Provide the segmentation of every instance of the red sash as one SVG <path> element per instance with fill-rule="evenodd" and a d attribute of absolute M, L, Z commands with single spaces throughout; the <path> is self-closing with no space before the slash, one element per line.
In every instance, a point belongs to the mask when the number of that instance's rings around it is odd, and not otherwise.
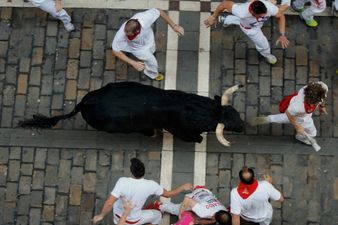
<path fill-rule="evenodd" d="M 292 98 L 297 95 L 297 93 L 293 93 L 293 94 L 287 96 L 283 98 L 279 105 L 279 109 L 280 113 L 285 113 L 285 112 L 287 109 L 289 105 Z"/>
<path fill-rule="evenodd" d="M 293 94 L 287 96 L 283 98 L 279 105 L 279 109 L 280 113 L 285 113 L 289 105 L 292 98 L 297 95 L 297 93 L 293 93 Z M 304 106 L 305 112 L 309 114 L 313 113 L 316 109 L 318 105 L 311 105 L 305 102 L 304 101 Z"/>
<path fill-rule="evenodd" d="M 240 198 L 246 199 L 254 193 L 258 186 L 258 181 L 256 180 L 255 179 L 253 183 L 249 185 L 242 182 L 240 182 L 237 188 L 237 190 L 238 194 L 242 197 Z"/>

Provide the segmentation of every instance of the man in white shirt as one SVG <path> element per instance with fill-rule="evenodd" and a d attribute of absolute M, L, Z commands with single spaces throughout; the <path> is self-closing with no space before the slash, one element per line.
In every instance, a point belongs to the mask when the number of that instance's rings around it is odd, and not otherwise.
<path fill-rule="evenodd" d="M 171 202 L 163 203 L 157 201 L 149 208 L 157 209 L 162 212 L 166 212 L 176 216 L 180 216 L 186 211 L 191 211 L 195 214 L 192 214 L 194 224 L 213 224 L 216 222 L 220 225 L 231 225 L 231 218 L 230 214 L 223 204 L 218 200 L 212 192 L 203 186 L 196 186 L 192 193 L 186 195 L 182 203 L 180 204 L 175 204 Z"/>
<path fill-rule="evenodd" d="M 171 18 L 163 11 L 158 9 L 153 8 L 143 12 L 137 13 L 129 20 L 123 24 L 116 34 L 112 43 L 112 47 L 114 55 L 132 66 L 139 71 L 143 70 L 145 75 L 146 75 L 152 79 L 159 81 L 163 80 L 164 78 L 163 74 L 159 74 L 158 69 L 158 64 L 156 59 L 154 55 L 153 55 L 156 49 L 154 35 L 151 25 L 160 17 L 179 35 L 184 35 L 184 29 L 173 22 Z M 141 61 L 137 61 L 130 58 L 122 52 L 127 52 L 132 54 Z"/>
<path fill-rule="evenodd" d="M 326 7 L 326 0 L 296 0 L 291 5 L 294 10 L 299 13 L 300 18 L 304 20 L 305 24 L 309 27 L 315 28 L 318 26 L 318 22 L 314 19 L 314 15 L 320 13 L 324 11 Z M 312 3 L 311 4 L 311 6 L 306 8 L 303 6 L 308 2 Z"/>
<path fill-rule="evenodd" d="M 65 29 L 69 32 L 73 31 L 75 29 L 73 24 L 71 22 L 71 18 L 67 12 L 63 9 L 62 8 L 61 4 L 61 0 L 29 0 L 32 4 L 44 11 L 48 13 L 55 18 L 60 20 L 63 22 Z"/>
<path fill-rule="evenodd" d="M 283 13 L 279 11 L 278 7 L 269 1 L 261 0 L 257 0 L 249 2 L 243 3 L 235 3 L 231 1 L 225 0 L 216 8 L 215 12 L 204 21 L 205 25 L 208 27 L 215 25 L 217 20 L 225 26 L 232 25 L 238 25 L 241 29 L 255 44 L 257 50 L 261 55 L 265 57 L 270 64 L 277 64 L 277 58 L 271 54 L 271 51 L 269 43 L 267 39 L 264 35 L 261 29 L 264 23 L 272 16 L 273 16 L 279 19 L 279 27 L 280 37 L 277 39 L 276 44 L 281 43 L 282 48 L 287 48 L 289 42 L 285 35 L 285 17 Z M 223 16 L 219 16 L 225 10 L 232 13 L 234 15 Z"/>
<path fill-rule="evenodd" d="M 114 223 L 117 224 L 122 216 L 124 211 L 123 206 L 123 201 L 127 200 L 133 203 L 134 207 L 129 214 L 126 220 L 126 225 L 159 224 L 162 217 L 161 213 L 156 210 L 141 210 L 145 202 L 150 195 L 155 195 L 170 198 L 184 191 L 188 191 L 192 189 L 192 184 L 188 183 L 182 185 L 173 190 L 168 191 L 155 182 L 155 181 L 144 179 L 145 169 L 144 164 L 139 160 L 134 157 L 131 161 L 130 169 L 133 176 L 131 177 L 120 177 L 110 195 L 105 202 L 100 214 L 93 217 L 93 223 L 95 224 L 104 219 L 104 218 L 113 208 L 114 218 Z"/>
<path fill-rule="evenodd" d="M 253 170 L 244 166 L 239 173 L 240 182 L 238 186 L 231 191 L 231 198 L 230 209 L 232 216 L 232 225 L 240 225 L 241 220 L 253 222 L 262 225 L 269 225 L 272 220 L 273 210 L 269 200 L 283 202 L 284 198 L 282 194 L 273 186 L 271 177 L 265 174 L 265 181 L 257 181 Z"/>
<path fill-rule="evenodd" d="M 312 145 L 306 136 L 307 135 L 313 138 L 317 135 L 317 130 L 314 124 L 312 117 L 313 112 L 318 108 L 319 108 L 321 116 L 327 114 L 327 112 L 324 103 L 327 96 L 328 88 L 326 84 L 320 81 L 318 82 L 314 82 L 301 88 L 298 92 L 291 95 L 287 96 L 281 101 L 280 106 L 280 114 L 272 115 L 265 117 L 259 117 L 253 118 L 250 122 L 252 126 L 270 123 L 291 123 L 297 131 L 295 138 L 300 141 L 308 145 Z"/>

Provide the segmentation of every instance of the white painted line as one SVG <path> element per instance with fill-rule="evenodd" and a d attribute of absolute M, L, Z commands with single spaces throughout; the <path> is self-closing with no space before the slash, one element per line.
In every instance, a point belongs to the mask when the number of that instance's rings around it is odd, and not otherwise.
<path fill-rule="evenodd" d="M 170 26 L 168 26 L 167 37 L 166 67 L 165 76 L 165 84 L 164 89 L 168 90 L 169 89 L 176 89 L 177 69 L 177 58 L 178 38 L 177 34 L 172 30 Z M 163 187 L 169 190 L 173 189 L 172 188 L 172 182 L 173 160 L 173 136 L 165 130 L 163 133 L 163 144 L 162 148 L 161 169 L 160 182 Z M 179 11 L 169 11 L 168 14 L 171 19 L 178 25 L 179 19 Z M 164 215 L 161 221 L 160 225 L 170 225 L 170 215 Z M 171 200 L 166 198 L 161 198 L 161 202 L 167 202 Z"/>
<path fill-rule="evenodd" d="M 210 28 L 206 28 L 202 22 L 211 14 L 206 12 L 200 12 L 200 31 L 199 35 L 198 72 L 197 90 L 198 94 L 204 96 L 209 97 L 209 77 L 210 47 Z M 202 143 L 196 143 L 195 146 L 194 174 L 194 185 L 205 185 L 206 179 L 206 149 L 207 137 L 206 133 L 202 133 L 203 139 Z"/>
<path fill-rule="evenodd" d="M 180 11 L 200 11 L 200 2 L 192 1 L 180 1 L 180 5 L 179 7 Z"/>

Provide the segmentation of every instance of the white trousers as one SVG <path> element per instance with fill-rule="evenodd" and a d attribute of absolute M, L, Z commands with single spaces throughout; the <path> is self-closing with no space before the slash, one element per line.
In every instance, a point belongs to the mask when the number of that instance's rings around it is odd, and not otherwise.
<path fill-rule="evenodd" d="M 305 3 L 310 2 L 311 2 L 311 6 L 304 11 L 301 14 L 305 21 L 306 20 L 312 20 L 314 15 L 318 13 L 320 13 L 324 11 L 326 7 L 326 1 L 324 0 L 296 0 L 293 4 L 296 8 L 300 8 L 304 7 Z"/>
<path fill-rule="evenodd" d="M 141 219 L 136 223 L 128 223 L 128 221 L 126 221 L 126 225 L 136 225 L 151 224 L 155 225 L 159 224 L 162 218 L 162 213 L 157 210 L 142 210 L 141 213 Z M 117 224 L 119 220 L 115 215 L 114 218 L 114 223 Z"/>
<path fill-rule="evenodd" d="M 154 45 L 149 49 L 135 51 L 131 52 L 131 53 L 139 59 L 143 61 L 145 65 L 144 74 L 151 78 L 152 79 L 156 78 L 158 74 L 158 64 L 156 59 L 154 55 L 155 49 L 155 42 Z"/>
<path fill-rule="evenodd" d="M 61 20 L 65 26 L 70 23 L 71 23 L 71 18 L 67 12 L 63 9 L 61 11 L 57 12 L 55 6 L 55 1 L 53 0 L 46 0 L 39 5 L 38 6 L 40 9 L 48 13 L 55 18 Z"/>
<path fill-rule="evenodd" d="M 306 133 L 311 137 L 315 137 L 317 133 L 317 130 L 315 126 L 312 118 L 312 114 L 309 114 L 303 117 L 297 117 L 297 123 L 298 123 L 304 128 Z M 273 123 L 282 123 L 280 124 L 286 123 L 290 123 L 290 122 L 286 114 L 284 113 L 280 113 L 282 114 L 270 115 L 268 117 L 270 122 Z"/>
<path fill-rule="evenodd" d="M 266 57 L 270 55 L 271 53 L 271 51 L 269 43 L 267 39 L 263 33 L 260 27 L 254 27 L 250 29 L 246 29 L 241 26 L 240 23 L 240 18 L 237 17 L 232 15 L 229 15 L 225 18 L 224 25 L 239 25 L 241 29 L 254 43 L 257 50 L 262 56 Z"/>
<path fill-rule="evenodd" d="M 175 204 L 171 202 L 166 202 L 168 203 L 163 203 L 160 208 L 162 212 L 164 212 L 174 215 L 178 216 L 179 215 L 179 211 L 181 204 Z"/>

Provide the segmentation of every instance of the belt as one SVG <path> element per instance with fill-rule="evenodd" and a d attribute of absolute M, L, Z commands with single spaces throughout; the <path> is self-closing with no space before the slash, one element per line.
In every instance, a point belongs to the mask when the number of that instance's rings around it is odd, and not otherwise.
<path fill-rule="evenodd" d="M 128 224 L 135 224 L 139 222 L 140 220 L 140 219 L 136 221 L 130 221 L 126 220 L 125 222 Z M 122 217 L 117 214 L 114 215 L 119 219 Z"/>
<path fill-rule="evenodd" d="M 242 24 L 239 24 L 245 29 L 249 29 L 247 30 L 251 29 L 251 27 L 247 27 Z"/>

